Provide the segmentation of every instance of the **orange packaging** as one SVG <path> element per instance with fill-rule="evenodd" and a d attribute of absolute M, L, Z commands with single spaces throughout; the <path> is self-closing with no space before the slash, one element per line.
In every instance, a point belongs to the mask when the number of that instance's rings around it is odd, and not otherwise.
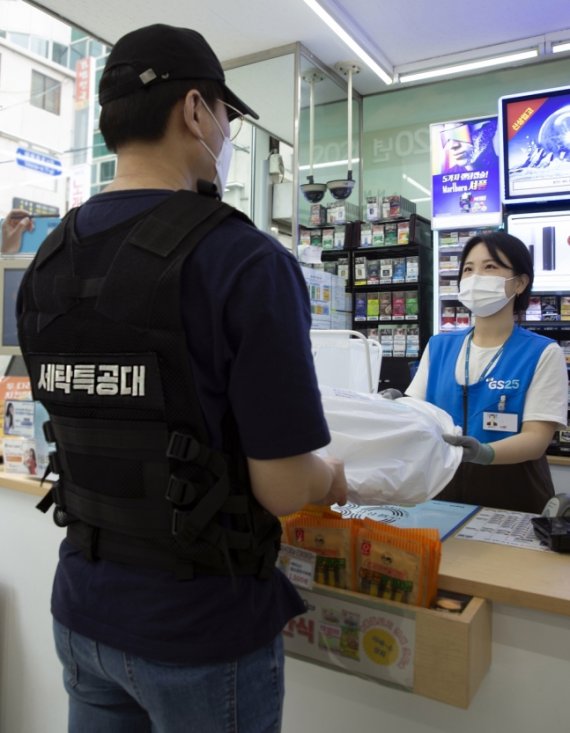
<path fill-rule="evenodd" d="M 322 518 L 311 512 L 300 512 L 282 519 L 288 544 L 311 551 L 316 553 L 315 582 L 343 589 L 350 588 L 352 584 L 352 531 L 351 522 L 338 518 Z"/>

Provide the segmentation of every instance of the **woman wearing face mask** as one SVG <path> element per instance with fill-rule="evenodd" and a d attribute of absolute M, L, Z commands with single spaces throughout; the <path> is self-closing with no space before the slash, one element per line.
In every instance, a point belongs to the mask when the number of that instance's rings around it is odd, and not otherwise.
<path fill-rule="evenodd" d="M 532 262 L 527 247 L 518 239 L 501 231 L 471 238 L 464 247 L 459 272 L 459 300 L 475 316 L 475 326 L 465 331 L 440 334 L 432 337 L 422 357 L 418 371 L 406 392 L 410 396 L 424 399 L 447 411 L 463 431 L 463 436 L 445 436 L 446 442 L 463 447 L 463 461 L 453 479 L 437 498 L 441 499 L 528 512 L 541 512 L 546 502 L 555 493 L 545 453 L 555 430 L 565 426 L 567 411 L 567 374 L 564 356 L 557 342 L 515 325 L 515 315 L 520 321 L 527 307 L 534 277 Z"/>

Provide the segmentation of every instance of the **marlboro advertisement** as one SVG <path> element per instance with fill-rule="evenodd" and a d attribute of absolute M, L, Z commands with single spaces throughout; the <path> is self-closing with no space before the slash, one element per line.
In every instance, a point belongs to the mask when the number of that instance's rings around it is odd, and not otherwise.
<path fill-rule="evenodd" d="M 501 212 L 498 125 L 497 117 L 481 118 L 440 123 L 430 125 L 430 144 L 432 179 L 432 228 L 437 229 L 456 227 L 500 224 Z"/>

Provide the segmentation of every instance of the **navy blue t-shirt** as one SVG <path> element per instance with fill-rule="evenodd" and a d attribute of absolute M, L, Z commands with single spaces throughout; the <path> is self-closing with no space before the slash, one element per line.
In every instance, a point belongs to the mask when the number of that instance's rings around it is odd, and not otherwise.
<path fill-rule="evenodd" d="M 242 220 L 230 218 L 208 235 L 187 259 L 182 276 L 182 307 L 190 360 L 204 417 L 214 446 L 221 447 L 221 422 L 229 407 L 233 412 L 246 456 L 258 459 L 273 459 L 309 452 L 329 443 L 330 437 L 321 406 L 310 350 L 310 309 L 306 286 L 297 261 L 282 245 Z M 201 664 L 229 660 L 251 652 L 270 642 L 292 617 L 304 611 L 303 601 L 290 583 L 277 568 L 270 578 L 201 576 L 182 582 L 166 571 L 124 565 L 103 560 L 90 562 L 64 539 L 53 587 L 52 612 L 56 619 L 76 632 L 111 646 L 147 658 L 170 663 Z M 159 190 L 140 190 L 98 194 L 79 210 L 75 225 L 82 246 L 89 246 L 89 237 L 112 228 L 162 202 L 171 192 Z"/>

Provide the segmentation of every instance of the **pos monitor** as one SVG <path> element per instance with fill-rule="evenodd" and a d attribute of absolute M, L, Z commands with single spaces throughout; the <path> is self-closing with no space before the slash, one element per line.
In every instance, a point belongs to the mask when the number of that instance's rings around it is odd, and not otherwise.
<path fill-rule="evenodd" d="M 570 199 L 570 86 L 501 97 L 499 101 L 499 112 L 502 146 L 502 171 L 503 199 L 505 204 L 543 203 Z"/>
<path fill-rule="evenodd" d="M 7 355 L 20 355 L 21 353 L 18 342 L 16 316 L 16 301 L 18 290 L 24 274 L 31 261 L 30 259 L 10 258 L 0 258 L 0 286 L 1 290 L 0 305 L 0 354 Z"/>

